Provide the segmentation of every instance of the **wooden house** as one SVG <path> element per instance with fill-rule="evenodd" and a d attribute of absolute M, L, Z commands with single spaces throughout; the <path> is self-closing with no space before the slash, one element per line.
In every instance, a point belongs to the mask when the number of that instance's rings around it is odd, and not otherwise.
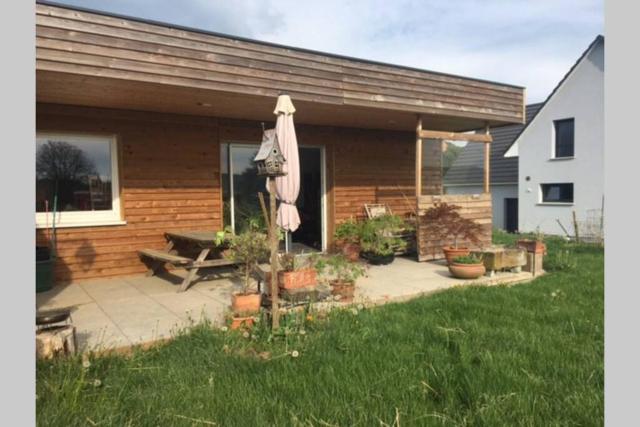
<path fill-rule="evenodd" d="M 483 192 L 473 195 L 443 195 L 441 166 L 442 139 L 465 139 L 485 145 L 488 154 L 491 127 L 524 121 L 524 91 L 521 87 L 283 46 L 182 27 L 43 2 L 36 3 L 37 154 L 36 233 L 40 243 L 49 238 L 54 206 L 57 214 L 57 280 L 66 281 L 145 272 L 136 252 L 140 248 L 163 248 L 165 232 L 180 230 L 220 230 L 226 223 L 237 227 L 252 214 L 256 188 L 264 192 L 264 180 L 256 178 L 250 164 L 262 138 L 261 122 L 274 123 L 273 109 L 279 93 L 288 92 L 296 106 L 295 120 L 300 152 L 302 188 L 298 203 L 302 219 L 298 240 L 314 247 L 327 248 L 336 224 L 351 217 L 365 217 L 364 203 L 386 203 L 396 214 L 419 214 L 439 199 L 463 205 L 463 213 L 486 225 L 488 240 L 491 221 L 488 155 L 485 162 Z M 428 259 L 433 241 L 418 227 L 419 260 Z M 487 132 L 473 135 L 463 133 L 480 127 Z M 94 182 L 100 182 L 99 193 L 93 194 Z M 59 159 L 76 159 L 73 167 Z"/>

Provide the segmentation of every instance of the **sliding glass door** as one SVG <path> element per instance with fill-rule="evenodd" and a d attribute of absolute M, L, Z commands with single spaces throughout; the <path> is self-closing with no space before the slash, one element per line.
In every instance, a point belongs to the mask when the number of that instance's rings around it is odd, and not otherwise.
<path fill-rule="evenodd" d="M 267 197 L 266 186 L 266 178 L 258 177 L 253 161 L 259 147 L 258 145 L 240 144 L 221 144 L 221 160 L 223 199 L 223 213 L 225 226 L 231 226 L 236 233 L 240 233 L 252 224 L 264 226 L 264 221 L 257 193 L 262 191 Z M 300 213 L 301 221 L 300 228 L 292 234 L 291 239 L 294 247 L 301 250 L 310 249 L 322 250 L 324 246 L 324 198 L 323 151 L 320 147 L 299 147 L 301 170 L 301 190 L 296 204 Z"/>

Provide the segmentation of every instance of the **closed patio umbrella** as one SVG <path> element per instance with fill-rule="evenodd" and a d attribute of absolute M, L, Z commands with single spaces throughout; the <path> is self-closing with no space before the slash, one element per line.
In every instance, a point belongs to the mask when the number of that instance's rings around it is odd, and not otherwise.
<path fill-rule="evenodd" d="M 293 120 L 293 116 L 295 109 L 289 96 L 283 94 L 278 97 L 277 104 L 274 112 L 277 116 L 275 129 L 280 148 L 285 159 L 284 170 L 287 175 L 276 177 L 275 181 L 276 185 L 276 197 L 281 202 L 277 211 L 277 224 L 283 229 L 288 232 L 293 232 L 298 229 L 300 222 L 299 214 L 295 204 L 300 191 L 300 169 L 297 139 Z"/>

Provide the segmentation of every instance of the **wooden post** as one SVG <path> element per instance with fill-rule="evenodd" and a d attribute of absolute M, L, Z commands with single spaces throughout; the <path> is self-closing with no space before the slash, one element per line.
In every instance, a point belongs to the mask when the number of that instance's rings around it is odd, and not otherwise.
<path fill-rule="evenodd" d="M 491 146 L 491 142 L 484 142 L 484 165 L 483 188 L 483 193 L 490 193 L 490 164 Z M 485 126 L 485 134 L 489 136 L 489 125 L 488 122 Z"/>
<path fill-rule="evenodd" d="M 269 235 L 271 254 L 270 262 L 271 266 L 271 280 L 272 320 L 272 329 L 275 330 L 279 328 L 278 290 L 278 283 L 277 268 L 278 262 L 277 258 L 278 250 L 278 242 L 276 218 L 276 188 L 275 177 L 269 177 L 270 203 L 270 231 Z"/>
<path fill-rule="evenodd" d="M 576 243 L 580 243 L 579 227 L 575 210 L 572 211 L 572 212 L 575 235 Z"/>
<path fill-rule="evenodd" d="M 416 140 L 415 179 L 415 187 L 416 197 L 419 197 L 422 193 L 422 140 L 421 136 L 422 126 L 422 117 L 418 115 L 416 127 Z"/>

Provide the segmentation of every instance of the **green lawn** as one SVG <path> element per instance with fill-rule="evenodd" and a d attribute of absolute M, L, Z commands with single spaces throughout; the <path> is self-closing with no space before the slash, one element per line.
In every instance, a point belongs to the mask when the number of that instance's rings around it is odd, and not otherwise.
<path fill-rule="evenodd" d="M 80 359 L 41 363 L 37 367 L 37 420 L 39 425 L 162 425 L 282 426 L 467 425 L 603 425 L 604 343 L 603 334 L 604 256 L 603 249 L 566 244 L 558 239 L 549 241 L 548 268 L 555 271 L 530 283 L 508 287 L 471 287 L 454 289 L 404 303 L 376 308 L 332 313 L 328 319 L 308 321 L 302 334 L 292 326 L 289 337 L 268 341 L 268 330 L 259 328 L 254 339 L 201 327 L 165 346 L 124 357 L 114 356 L 92 359 L 89 368 L 83 368 Z M 496 234 L 495 241 L 507 242 L 512 236 Z"/>

